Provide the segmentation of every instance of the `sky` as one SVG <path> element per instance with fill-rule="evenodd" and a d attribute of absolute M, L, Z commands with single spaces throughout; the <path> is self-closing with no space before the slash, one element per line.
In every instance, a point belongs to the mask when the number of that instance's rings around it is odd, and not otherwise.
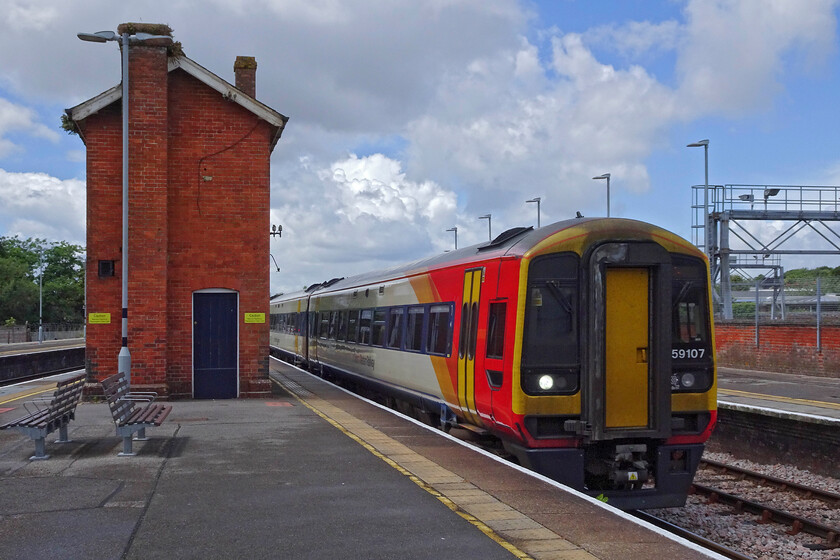
<path fill-rule="evenodd" d="M 85 244 L 85 147 L 81 140 L 59 128 L 63 111 L 121 82 L 117 45 L 81 42 L 75 33 L 116 29 L 121 22 L 168 23 L 189 57 L 232 84 L 236 55 L 257 57 L 257 99 L 291 119 L 271 156 L 271 223 L 283 225 L 283 237 L 270 240 L 279 273 L 269 257 L 272 293 L 292 291 L 333 277 L 348 276 L 430 256 L 454 248 L 454 226 L 460 247 L 488 240 L 488 221 L 477 218 L 490 213 L 493 236 L 511 227 L 537 225 L 537 205 L 524 202 L 539 196 L 542 225 L 576 216 L 606 216 L 606 183 L 591 177 L 610 172 L 610 215 L 649 221 L 692 240 L 692 185 L 704 184 L 704 150 L 685 145 L 709 138 L 709 184 L 788 185 L 840 185 L 838 0 L 602 0 L 188 0 L 113 2 L 109 0 L 0 0 L 0 143 L 0 234 Z M 784 256 L 785 268 L 840 264 L 828 256 Z M 773 236 L 791 224 L 761 221 L 755 230 Z M 807 227 L 797 249 L 826 243 Z"/>

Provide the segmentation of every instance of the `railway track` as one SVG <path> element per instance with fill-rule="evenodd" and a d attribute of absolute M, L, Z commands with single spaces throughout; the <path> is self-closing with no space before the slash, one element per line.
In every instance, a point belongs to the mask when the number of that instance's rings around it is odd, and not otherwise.
<path fill-rule="evenodd" d="M 748 556 L 682 527 L 639 509 L 631 513 L 636 517 L 653 525 L 661 528 L 673 534 L 681 537 L 695 544 L 733 560 L 754 560 L 753 556 Z"/>
<path fill-rule="evenodd" d="M 709 469 L 726 479 L 716 480 L 714 484 L 694 482 L 691 492 L 705 497 L 708 503 L 721 503 L 729 506 L 737 512 L 751 513 L 757 516 L 756 522 L 762 524 L 774 522 L 786 527 L 785 531 L 789 536 L 802 532 L 822 538 L 825 549 L 837 549 L 840 544 L 840 494 L 731 465 L 705 459 L 701 464 L 701 468 Z M 815 507 L 822 503 L 823 508 Z"/>
<path fill-rule="evenodd" d="M 833 489 L 840 487 L 832 478 L 818 476 L 787 465 L 766 465 L 748 464 L 749 469 L 713 460 L 707 457 L 701 464 L 685 507 L 645 512 L 669 523 L 735 550 L 740 554 L 768 560 L 811 558 L 815 560 L 837 560 L 840 556 L 840 497 Z M 718 553 L 729 556 L 724 550 Z M 692 540 L 689 535 L 681 535 Z"/>

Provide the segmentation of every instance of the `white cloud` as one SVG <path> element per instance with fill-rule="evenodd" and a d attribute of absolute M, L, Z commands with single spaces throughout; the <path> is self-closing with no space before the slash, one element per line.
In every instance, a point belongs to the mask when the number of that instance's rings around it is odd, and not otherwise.
<path fill-rule="evenodd" d="M 0 158 L 20 148 L 7 136 L 14 133 L 21 133 L 45 139 L 55 143 L 59 137 L 58 133 L 37 121 L 38 117 L 32 109 L 15 104 L 0 97 Z"/>
<path fill-rule="evenodd" d="M 684 27 L 679 22 L 671 20 L 658 23 L 630 21 L 622 25 L 612 25 L 596 27 L 586 33 L 587 39 L 605 47 L 614 49 L 629 58 L 637 58 L 649 53 L 656 53 L 674 50 L 678 44 L 680 37 L 684 31 Z"/>
<path fill-rule="evenodd" d="M 364 157 L 352 155 L 327 165 L 319 164 L 307 156 L 300 158 L 295 166 L 283 164 L 283 173 L 272 172 L 275 179 L 272 186 L 272 223 L 283 224 L 283 237 L 272 243 L 272 250 L 282 269 L 273 286 L 273 291 L 296 289 L 304 285 L 339 276 L 348 276 L 423 257 L 450 247 L 451 240 L 445 238 L 444 231 L 456 222 L 456 194 L 430 181 L 417 182 L 410 180 L 401 168 L 400 162 L 379 153 Z"/>
<path fill-rule="evenodd" d="M 76 244 L 85 245 L 85 210 L 86 192 L 84 182 L 76 179 L 61 180 L 43 173 L 13 173 L 0 169 L 0 229 L 10 236 L 39 237 L 51 240 L 62 240 Z"/>
<path fill-rule="evenodd" d="M 680 46 L 677 69 L 681 82 L 680 90 L 699 115 L 721 113 L 731 117 L 759 109 L 766 109 L 782 88 L 781 79 L 785 72 L 819 64 L 834 48 L 837 23 L 835 15 L 836 0 L 813 0 L 804 5 L 799 0 L 718 0 L 714 1 L 692 0 L 686 7 L 686 37 Z"/>

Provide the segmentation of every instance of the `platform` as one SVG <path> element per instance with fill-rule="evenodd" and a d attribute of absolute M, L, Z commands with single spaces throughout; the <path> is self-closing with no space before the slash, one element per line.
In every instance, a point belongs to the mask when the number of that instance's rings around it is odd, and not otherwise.
<path fill-rule="evenodd" d="M 515 469 L 496 459 L 341 391 L 289 366 L 272 360 L 272 375 L 295 394 L 282 393 L 269 400 L 177 401 L 167 423 L 149 432 L 151 441 L 135 444 L 136 458 L 117 457 L 121 445 L 105 404 L 82 403 L 69 429 L 73 444 L 47 444 L 50 460 L 30 462 L 32 442 L 16 433 L 0 432 L 0 558 L 366 558 L 522 558 L 579 560 L 657 557 L 715 558 L 583 496 L 570 494 L 541 477 Z M 6 411 L 0 421 L 16 413 Z"/>
<path fill-rule="evenodd" d="M 840 425 L 840 378 L 832 378 L 718 367 L 718 396 L 719 408 L 736 410 L 741 409 L 766 410 L 775 415 L 791 417 L 799 420 Z"/>

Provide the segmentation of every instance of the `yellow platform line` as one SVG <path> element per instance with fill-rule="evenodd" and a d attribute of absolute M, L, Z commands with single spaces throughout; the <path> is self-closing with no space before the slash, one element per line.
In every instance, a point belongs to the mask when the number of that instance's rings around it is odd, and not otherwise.
<path fill-rule="evenodd" d="M 408 478 L 517 558 L 523 560 L 536 560 L 552 558 L 574 560 L 596 560 L 595 556 L 569 542 L 461 478 L 351 415 L 342 409 L 317 397 L 303 398 L 288 390 L 295 399 L 390 466 Z M 489 525 L 496 525 L 500 530 L 520 537 L 524 545 L 520 548 L 508 541 Z M 530 554 L 523 549 L 534 548 L 534 555 Z M 273 382 L 283 387 L 283 383 L 272 377 Z M 478 517 L 484 517 L 486 512 L 487 524 Z M 525 528 L 531 532 L 523 535 Z"/>
<path fill-rule="evenodd" d="M 0 405 L 6 404 L 23 399 L 50 392 L 55 390 L 56 386 L 55 384 L 52 384 L 45 389 L 38 389 L 23 393 L 17 395 L 13 397 L 4 399 L 0 398 Z"/>
<path fill-rule="evenodd" d="M 822 401 L 810 400 L 754 393 L 736 390 L 718 388 L 718 394 L 720 395 L 745 397 L 784 403 L 818 407 L 823 408 L 840 410 L 840 404 Z"/>

